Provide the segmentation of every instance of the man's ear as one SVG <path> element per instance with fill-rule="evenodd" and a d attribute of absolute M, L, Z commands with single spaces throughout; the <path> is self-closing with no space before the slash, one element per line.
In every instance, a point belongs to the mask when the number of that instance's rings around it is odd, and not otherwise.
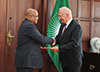
<path fill-rule="evenodd" d="M 66 15 L 66 19 L 68 20 L 69 19 L 69 15 L 67 13 Z"/>
<path fill-rule="evenodd" d="M 30 16 L 28 16 L 28 17 L 30 21 L 32 17 Z"/>
<path fill-rule="evenodd" d="M 69 14 L 66 14 L 68 18 L 69 18 Z"/>

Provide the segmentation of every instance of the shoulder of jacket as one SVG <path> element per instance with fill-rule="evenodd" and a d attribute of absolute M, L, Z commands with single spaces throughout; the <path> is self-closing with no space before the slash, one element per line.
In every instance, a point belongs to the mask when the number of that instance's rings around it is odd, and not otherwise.
<path fill-rule="evenodd" d="M 80 26 L 80 25 L 77 21 L 73 19 L 72 22 L 72 24 L 76 26 Z"/>
<path fill-rule="evenodd" d="M 30 21 L 27 25 L 28 28 L 33 27 L 33 28 L 37 28 L 36 25 L 31 22 Z"/>

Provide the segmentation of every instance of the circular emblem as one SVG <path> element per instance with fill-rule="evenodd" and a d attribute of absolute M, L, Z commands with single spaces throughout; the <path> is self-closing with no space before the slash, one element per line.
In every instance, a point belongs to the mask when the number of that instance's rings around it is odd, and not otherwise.
<path fill-rule="evenodd" d="M 99 53 L 100 45 L 100 38 L 98 37 L 94 37 L 90 40 L 90 44 L 93 52 L 95 52 Z"/>

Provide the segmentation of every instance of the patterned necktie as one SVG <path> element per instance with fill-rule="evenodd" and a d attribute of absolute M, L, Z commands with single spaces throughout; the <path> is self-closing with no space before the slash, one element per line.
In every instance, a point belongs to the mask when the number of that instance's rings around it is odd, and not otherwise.
<path fill-rule="evenodd" d="M 67 23 L 64 27 L 62 34 L 63 35 L 66 28 Z"/>

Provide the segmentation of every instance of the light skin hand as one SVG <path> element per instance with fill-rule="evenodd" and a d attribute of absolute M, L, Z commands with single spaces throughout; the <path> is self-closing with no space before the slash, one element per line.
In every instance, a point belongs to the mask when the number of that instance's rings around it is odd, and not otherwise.
<path fill-rule="evenodd" d="M 54 41 L 52 45 L 53 47 L 56 43 L 56 42 L 55 38 L 53 38 Z"/>
<path fill-rule="evenodd" d="M 40 46 L 41 49 L 44 47 Z"/>
<path fill-rule="evenodd" d="M 57 43 L 56 42 L 55 38 L 51 38 L 55 41 L 52 43 L 52 47 L 53 46 Z M 40 46 L 41 49 L 46 49 L 48 48 L 44 47 Z"/>
<path fill-rule="evenodd" d="M 59 51 L 58 47 L 57 46 L 49 48 L 55 52 Z"/>

